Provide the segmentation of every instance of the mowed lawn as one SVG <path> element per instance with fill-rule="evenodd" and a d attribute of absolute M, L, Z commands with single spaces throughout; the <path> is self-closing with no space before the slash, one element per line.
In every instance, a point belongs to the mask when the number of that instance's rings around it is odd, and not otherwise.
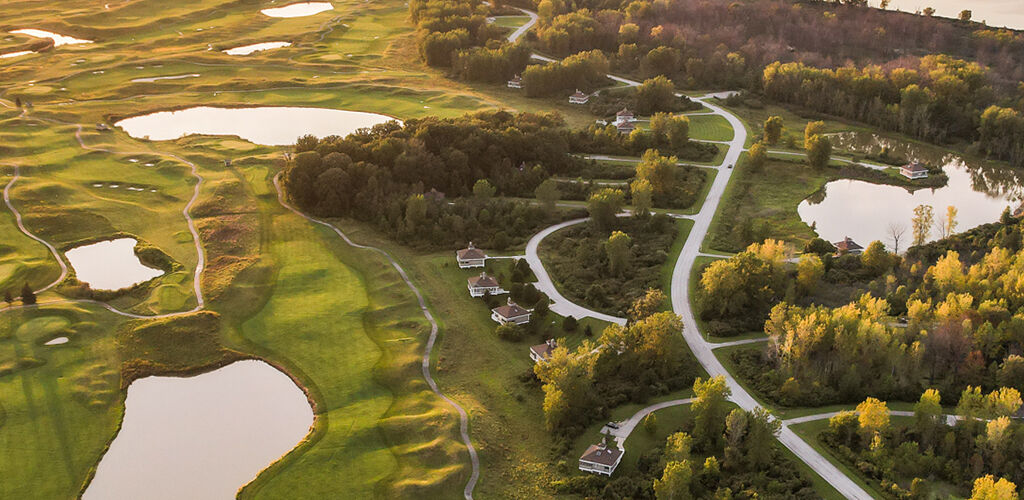
<path fill-rule="evenodd" d="M 730 141 L 734 136 L 734 132 L 728 121 L 724 117 L 717 115 L 703 115 L 699 114 L 686 116 L 690 119 L 689 133 L 691 139 L 715 141 Z"/>

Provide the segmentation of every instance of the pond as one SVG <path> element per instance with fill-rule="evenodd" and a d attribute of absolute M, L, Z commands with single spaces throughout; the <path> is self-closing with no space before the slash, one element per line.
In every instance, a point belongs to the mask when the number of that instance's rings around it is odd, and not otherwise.
<path fill-rule="evenodd" d="M 144 265 L 133 252 L 138 241 L 133 238 L 119 238 L 81 246 L 66 251 L 65 255 L 73 268 L 79 281 L 86 283 L 94 290 L 117 290 L 147 281 L 163 274 L 162 270 L 152 268 Z"/>
<path fill-rule="evenodd" d="M 34 29 L 19 29 L 10 32 L 16 34 L 21 34 L 37 38 L 51 38 L 54 42 L 54 46 L 94 43 L 90 40 L 78 39 L 71 36 L 62 35 L 44 30 Z"/>
<path fill-rule="evenodd" d="M 888 10 L 899 10 L 913 13 L 928 7 L 935 8 L 935 15 L 950 18 L 957 18 L 962 10 L 967 9 L 972 10 L 972 20 L 979 21 L 984 21 L 987 25 L 995 27 L 1006 27 L 1018 29 L 1024 29 L 1024 9 L 1022 9 L 1020 0 L 973 0 L 969 2 L 962 0 L 889 0 Z M 873 6 L 878 6 L 880 0 L 873 0 L 869 3 Z"/>
<path fill-rule="evenodd" d="M 902 187 L 844 179 L 827 183 L 822 191 L 798 204 L 798 212 L 801 220 L 814 227 L 819 236 L 831 242 L 839 241 L 848 236 L 864 247 L 877 239 L 893 250 L 892 226 L 905 228 L 899 244 L 899 251 L 905 250 L 912 238 L 910 229 L 914 208 L 922 204 L 932 206 L 936 222 L 945 219 L 948 205 L 957 207 L 957 233 L 980 225 L 996 221 L 1005 208 L 1015 209 L 1021 197 L 1021 181 L 1012 169 L 979 162 L 969 162 L 957 156 L 945 154 L 936 148 L 897 141 L 864 133 L 845 133 L 832 136 L 838 149 L 877 154 L 884 145 L 896 156 L 941 166 L 948 177 L 948 184 L 940 188 L 921 188 L 912 192 Z M 929 240 L 938 239 L 942 233 L 937 229 L 932 231 Z"/>
<path fill-rule="evenodd" d="M 0 59 L 12 58 L 30 54 L 34 52 L 31 51 L 16 51 L 12 52 L 0 54 Z"/>
<path fill-rule="evenodd" d="M 328 2 L 303 2 L 288 5 L 281 7 L 262 9 L 261 13 L 270 17 L 285 18 L 303 17 L 313 15 L 333 9 L 333 5 Z"/>
<path fill-rule="evenodd" d="M 322 108 L 300 107 L 271 107 L 225 108 L 201 106 L 175 111 L 158 112 L 124 119 L 115 123 L 133 137 L 154 140 L 171 140 L 193 134 L 218 135 L 235 135 L 256 144 L 275 146 L 293 145 L 299 136 L 310 134 L 320 137 L 331 135 L 344 136 L 357 130 L 392 120 L 392 118 L 379 114 Z"/>
<path fill-rule="evenodd" d="M 131 80 L 131 82 L 140 83 L 149 83 L 158 81 L 169 80 L 174 80 L 190 78 L 197 78 L 201 76 L 200 74 L 196 73 L 191 74 L 173 75 L 167 76 L 149 77 L 135 78 Z"/>
<path fill-rule="evenodd" d="M 254 479 L 261 471 L 294 448 L 309 433 L 313 420 L 313 411 L 303 391 L 286 375 L 263 361 L 245 359 L 207 373 L 188 378 L 155 376 L 137 379 L 128 387 L 123 425 L 97 466 L 95 477 L 82 495 L 85 500 L 125 498 L 168 499 L 233 499 L 238 489 Z"/>
<path fill-rule="evenodd" d="M 229 55 L 247 55 L 258 51 L 262 51 L 279 48 L 290 46 L 291 42 L 279 41 L 273 42 L 266 42 L 237 47 L 223 51 Z"/>

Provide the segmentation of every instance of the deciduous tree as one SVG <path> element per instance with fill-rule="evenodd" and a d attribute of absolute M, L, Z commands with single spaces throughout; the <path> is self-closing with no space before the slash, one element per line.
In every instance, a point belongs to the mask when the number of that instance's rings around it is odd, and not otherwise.
<path fill-rule="evenodd" d="M 783 120 L 781 116 L 773 115 L 768 118 L 764 123 L 764 141 L 771 145 L 777 144 L 781 138 L 783 127 Z"/>

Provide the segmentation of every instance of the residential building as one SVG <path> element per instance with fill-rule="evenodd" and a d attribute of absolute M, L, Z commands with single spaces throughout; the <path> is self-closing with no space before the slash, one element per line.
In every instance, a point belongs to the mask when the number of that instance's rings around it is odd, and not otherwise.
<path fill-rule="evenodd" d="M 482 250 L 476 248 L 472 242 L 470 242 L 468 248 L 456 251 L 457 261 L 459 267 L 465 269 L 465 268 L 484 267 L 487 256 Z"/>
<path fill-rule="evenodd" d="M 495 295 L 509 293 L 505 290 L 501 289 L 497 280 L 492 276 L 487 275 L 485 271 L 478 276 L 468 278 L 468 289 L 472 297 L 481 297 L 486 294 Z"/>
<path fill-rule="evenodd" d="M 512 79 L 507 81 L 507 88 L 522 89 L 522 79 L 520 75 L 515 75 Z"/>
<path fill-rule="evenodd" d="M 544 344 L 535 345 L 530 347 L 530 357 L 535 363 L 548 360 L 553 350 L 558 347 L 557 342 L 553 339 L 549 339 Z"/>
<path fill-rule="evenodd" d="M 837 255 L 841 255 L 848 254 L 857 255 L 862 253 L 865 248 L 855 242 L 850 237 L 845 237 L 843 240 L 832 244 L 837 248 Z"/>
<path fill-rule="evenodd" d="M 615 125 L 618 131 L 623 134 L 630 134 L 636 128 L 635 124 L 631 121 L 620 122 L 616 121 Z"/>
<path fill-rule="evenodd" d="M 492 314 L 491 318 L 499 324 L 525 324 L 530 322 L 531 310 L 525 309 L 516 304 L 509 298 L 506 305 L 492 309 Z"/>
<path fill-rule="evenodd" d="M 626 122 L 631 122 L 635 121 L 634 113 L 630 111 L 626 108 L 624 108 L 616 114 L 616 118 L 615 120 L 616 124 Z"/>
<path fill-rule="evenodd" d="M 909 179 L 922 179 L 928 177 L 928 170 L 926 166 L 919 162 L 912 162 L 900 167 L 900 174 Z"/>
<path fill-rule="evenodd" d="M 591 445 L 583 454 L 579 460 L 579 470 L 596 474 L 611 476 L 619 464 L 624 453 L 624 450 L 601 443 L 602 444 Z"/>
<path fill-rule="evenodd" d="M 580 105 L 587 104 L 589 100 L 589 95 L 584 93 L 577 89 L 576 92 L 569 97 L 569 104 L 578 104 Z"/>

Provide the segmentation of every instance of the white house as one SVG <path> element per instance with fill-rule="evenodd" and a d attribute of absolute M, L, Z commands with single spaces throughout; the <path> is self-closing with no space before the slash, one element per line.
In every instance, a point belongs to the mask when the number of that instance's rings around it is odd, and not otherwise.
<path fill-rule="evenodd" d="M 530 347 L 530 357 L 535 363 L 548 360 L 553 350 L 558 347 L 555 339 L 548 339 L 544 344 L 535 345 Z"/>
<path fill-rule="evenodd" d="M 625 121 L 621 122 L 617 121 L 616 120 L 615 125 L 618 131 L 623 134 L 631 134 L 636 127 L 633 121 Z"/>
<path fill-rule="evenodd" d="M 847 236 L 842 241 L 836 242 L 833 244 L 837 249 L 837 254 L 840 255 L 848 254 L 857 255 L 862 253 L 864 249 L 863 247 L 855 242 Z"/>
<path fill-rule="evenodd" d="M 635 117 L 634 113 L 628 110 L 628 108 L 624 108 L 616 114 L 616 118 L 615 120 L 616 124 L 635 121 Z"/>
<path fill-rule="evenodd" d="M 460 268 L 464 268 L 484 267 L 487 256 L 482 250 L 476 248 L 472 242 L 470 242 L 468 248 L 456 251 L 457 261 Z"/>
<path fill-rule="evenodd" d="M 584 93 L 577 89 L 575 93 L 569 96 L 569 103 L 572 104 L 581 104 L 579 105 L 587 104 L 589 100 L 589 95 Z"/>
<path fill-rule="evenodd" d="M 525 324 L 530 322 L 531 311 L 523 308 L 516 304 L 509 298 L 506 305 L 492 309 L 492 314 L 491 318 L 499 324 Z"/>
<path fill-rule="evenodd" d="M 495 295 L 507 293 L 507 291 L 500 288 L 499 284 L 495 278 L 486 274 L 486 272 L 483 272 L 478 276 L 468 278 L 468 289 L 472 297 L 481 297 L 486 294 Z"/>
<path fill-rule="evenodd" d="M 522 79 L 520 75 L 515 75 L 512 79 L 507 81 L 507 88 L 522 89 Z"/>
<path fill-rule="evenodd" d="M 909 179 L 922 179 L 928 177 L 928 170 L 924 165 L 919 162 L 912 162 L 902 166 L 900 169 L 900 174 Z"/>
<path fill-rule="evenodd" d="M 583 453 L 579 460 L 579 470 L 596 474 L 611 476 L 619 464 L 625 451 L 614 447 L 609 447 L 603 443 L 600 444 L 592 445 Z"/>

